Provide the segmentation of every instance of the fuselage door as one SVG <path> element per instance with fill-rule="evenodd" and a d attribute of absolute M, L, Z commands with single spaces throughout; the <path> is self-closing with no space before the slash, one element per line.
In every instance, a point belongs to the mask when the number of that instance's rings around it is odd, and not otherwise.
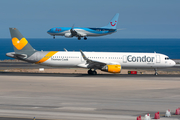
<path fill-rule="evenodd" d="M 160 63 L 160 55 L 156 55 L 156 63 Z"/>
<path fill-rule="evenodd" d="M 123 63 L 127 63 L 127 56 L 125 55 L 123 55 Z"/>

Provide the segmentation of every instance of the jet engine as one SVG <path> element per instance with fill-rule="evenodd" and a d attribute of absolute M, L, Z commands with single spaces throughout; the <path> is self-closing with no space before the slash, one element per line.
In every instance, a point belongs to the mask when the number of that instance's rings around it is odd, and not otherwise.
<path fill-rule="evenodd" d="M 65 33 L 65 37 L 69 38 L 73 37 L 71 33 Z"/>
<path fill-rule="evenodd" d="M 115 65 L 106 65 L 100 69 L 103 71 L 104 71 L 112 73 L 120 73 L 121 71 L 121 65 L 117 65 L 119 64 Z"/>

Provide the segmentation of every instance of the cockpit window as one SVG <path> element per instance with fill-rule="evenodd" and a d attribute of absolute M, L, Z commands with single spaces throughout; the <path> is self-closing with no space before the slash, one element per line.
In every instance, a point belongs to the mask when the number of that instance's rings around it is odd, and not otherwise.
<path fill-rule="evenodd" d="M 169 60 L 169 57 L 165 57 L 165 60 Z"/>

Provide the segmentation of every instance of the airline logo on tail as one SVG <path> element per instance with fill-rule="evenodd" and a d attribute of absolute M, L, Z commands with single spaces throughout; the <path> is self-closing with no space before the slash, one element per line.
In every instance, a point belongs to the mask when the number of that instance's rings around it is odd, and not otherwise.
<path fill-rule="evenodd" d="M 12 42 L 14 46 L 15 47 L 17 48 L 15 49 L 21 50 L 27 45 L 28 41 L 24 38 L 23 37 L 20 41 L 18 38 L 14 37 L 13 39 L 12 37 Z"/>
<path fill-rule="evenodd" d="M 115 26 L 117 21 L 116 20 L 114 24 L 111 23 L 113 22 L 110 22 L 111 26 Z"/>

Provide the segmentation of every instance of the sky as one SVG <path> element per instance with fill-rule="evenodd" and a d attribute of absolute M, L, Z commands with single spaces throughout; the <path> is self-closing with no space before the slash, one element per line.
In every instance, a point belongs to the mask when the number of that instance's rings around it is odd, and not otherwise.
<path fill-rule="evenodd" d="M 180 38 L 180 0 L 0 0 L 0 19 L 1 23 L 0 32 L 0 38 L 10 38 L 9 27 L 13 27 L 18 28 L 25 38 L 53 38 L 47 32 L 50 28 L 57 27 L 72 27 L 73 23 L 76 27 L 99 27 L 106 26 L 108 23 L 116 13 L 119 13 L 119 17 L 117 29 L 121 29 L 115 33 L 110 35 L 99 37 L 102 38 Z M 64 38 L 59 36 L 58 38 Z"/>

